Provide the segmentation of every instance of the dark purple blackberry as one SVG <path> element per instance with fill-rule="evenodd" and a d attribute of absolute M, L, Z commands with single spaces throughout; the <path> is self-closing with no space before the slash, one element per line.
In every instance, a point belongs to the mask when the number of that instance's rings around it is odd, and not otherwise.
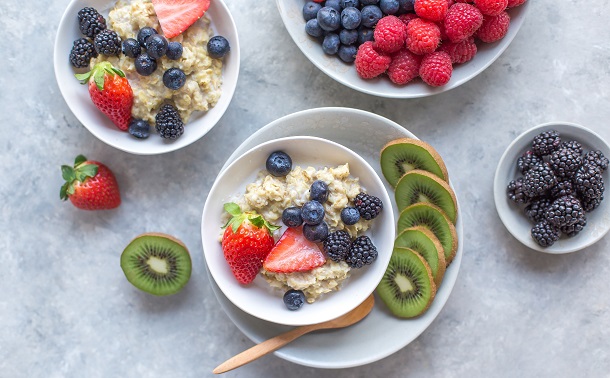
<path fill-rule="evenodd" d="M 331 233 L 329 235 L 324 241 L 323 245 L 324 251 L 330 259 L 336 262 L 344 261 L 352 243 L 351 237 L 347 231 L 343 230 L 339 230 Z"/>
<path fill-rule="evenodd" d="M 544 196 L 551 188 L 555 186 L 557 182 L 557 178 L 550 165 L 545 162 L 545 163 L 533 166 L 524 176 L 523 185 L 523 191 L 525 195 L 531 198 L 535 197 Z"/>
<path fill-rule="evenodd" d="M 532 146 L 532 151 L 539 156 L 543 156 L 548 155 L 558 149 L 561 143 L 561 139 L 559 133 L 554 130 L 549 130 L 538 135 L 533 139 Z"/>
<path fill-rule="evenodd" d="M 162 106 L 161 110 L 157 114 L 155 119 L 156 121 L 156 130 L 162 138 L 175 140 L 182 135 L 184 131 L 184 125 L 178 112 L 172 105 L 167 104 Z"/>
<path fill-rule="evenodd" d="M 512 180 L 507 187 L 507 192 L 508 198 L 512 201 L 516 203 L 524 204 L 528 202 L 530 198 L 524 194 L 523 189 L 523 178 L 521 177 L 516 180 Z"/>
<path fill-rule="evenodd" d="M 552 201 L 550 198 L 543 197 L 533 200 L 525 209 L 525 214 L 532 222 L 536 223 L 541 221 L 545 219 L 545 213 L 549 206 L 551 205 Z"/>
<path fill-rule="evenodd" d="M 560 227 L 560 231 L 569 237 L 572 237 L 576 235 L 581 231 L 583 230 L 587 223 L 587 221 L 586 217 L 581 217 L 578 222 L 572 225 L 568 226 Z"/>
<path fill-rule="evenodd" d="M 522 156 L 518 158 L 517 163 L 518 168 L 521 173 L 524 174 L 532 167 L 535 165 L 541 164 L 544 162 L 542 158 L 535 154 L 531 151 L 526 151 Z"/>
<path fill-rule="evenodd" d="M 564 177 L 568 178 L 573 176 L 575 172 L 579 169 L 583 162 L 581 156 L 577 153 L 571 149 L 564 148 L 554 151 L 549 158 L 549 162 L 556 175 L 559 177 Z"/>
<path fill-rule="evenodd" d="M 580 156 L 582 155 L 583 151 L 582 145 L 577 141 L 573 140 L 568 141 L 564 142 L 560 145 L 560 149 L 566 148 L 571 150 Z"/>
<path fill-rule="evenodd" d="M 357 195 L 354 200 L 354 205 L 358 210 L 362 218 L 369 220 L 373 219 L 379 215 L 383 208 L 383 203 L 379 198 L 362 192 Z"/>
<path fill-rule="evenodd" d="M 120 53 L 122 48 L 120 39 L 118 35 L 115 31 L 109 29 L 105 29 L 95 36 L 94 43 L 95 48 L 98 54 L 110 56 L 117 55 Z"/>
<path fill-rule="evenodd" d="M 547 247 L 553 245 L 559 238 L 559 229 L 555 227 L 550 224 L 545 220 L 537 223 L 531 230 L 531 236 L 539 245 L 543 247 Z"/>
<path fill-rule="evenodd" d="M 106 28 L 106 21 L 102 15 L 98 11 L 91 7 L 85 7 L 78 12 L 79 30 L 86 36 L 92 39 L 103 30 L 107 29 Z"/>
<path fill-rule="evenodd" d="M 601 151 L 597 150 L 595 151 L 591 151 L 586 154 L 585 153 L 584 160 L 583 158 L 584 163 L 589 163 L 595 165 L 600 168 L 602 172 L 606 170 L 608 167 L 609 163 L 609 159 L 605 157 Z"/>
<path fill-rule="evenodd" d="M 351 246 L 346 256 L 345 260 L 348 265 L 353 268 L 361 268 L 362 266 L 372 264 L 377 257 L 378 253 L 375 247 L 372 242 L 368 236 L 360 236 L 353 241 Z"/>
<path fill-rule="evenodd" d="M 582 206 L 585 211 L 586 212 L 590 212 L 595 209 L 600 205 L 604 198 L 602 194 L 602 197 L 589 199 L 590 198 L 583 198 L 581 201 Z"/>
<path fill-rule="evenodd" d="M 574 194 L 573 184 L 572 183 L 570 179 L 563 179 L 558 181 L 556 185 L 552 188 L 551 189 L 551 197 L 553 198 L 557 198 L 562 197 L 568 195 Z"/>
<path fill-rule="evenodd" d="M 561 227 L 573 225 L 585 216 L 583 208 L 580 201 L 575 196 L 570 195 L 555 199 L 547 209 L 545 215 L 546 220 L 555 227 Z"/>
<path fill-rule="evenodd" d="M 87 38 L 81 38 L 74 41 L 72 49 L 70 54 L 69 59 L 72 65 L 77 68 L 83 68 L 88 66 L 92 58 L 97 56 L 94 46 Z"/>
<path fill-rule="evenodd" d="M 572 179 L 575 191 L 583 199 L 592 199 L 599 198 L 603 195 L 604 189 L 604 184 L 601 169 L 595 165 L 588 163 L 581 166 Z"/>

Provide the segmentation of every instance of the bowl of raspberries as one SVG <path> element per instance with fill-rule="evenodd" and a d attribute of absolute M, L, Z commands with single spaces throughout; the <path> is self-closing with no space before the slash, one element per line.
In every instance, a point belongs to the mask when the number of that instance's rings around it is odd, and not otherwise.
<path fill-rule="evenodd" d="M 605 185 L 608 181 L 608 171 L 610 147 L 599 135 L 584 127 L 570 123 L 548 123 L 533 128 L 518 136 L 504 153 L 497 168 L 494 183 L 494 197 L 499 216 L 511 234 L 528 247 L 539 251 L 556 254 L 573 252 L 591 245 L 603 237 L 610 228 L 607 203 L 604 199 Z"/>
<path fill-rule="evenodd" d="M 523 23 L 529 4 L 526 0 L 282 0 L 277 0 L 277 5 L 285 25 L 292 38 L 308 59 L 329 76 L 347 86 L 368 94 L 390 98 L 413 98 L 429 96 L 457 87 L 474 77 L 495 61 L 511 42 Z"/>

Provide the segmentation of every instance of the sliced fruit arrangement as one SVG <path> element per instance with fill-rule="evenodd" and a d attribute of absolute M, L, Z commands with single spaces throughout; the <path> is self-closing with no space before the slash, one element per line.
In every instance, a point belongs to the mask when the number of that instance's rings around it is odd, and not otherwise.
<path fill-rule="evenodd" d="M 171 38 L 178 36 L 199 19 L 208 9 L 210 5 L 210 0 L 152 0 L 153 5 L 161 26 L 166 37 Z"/>
<path fill-rule="evenodd" d="M 89 160 L 83 155 L 79 155 L 75 159 L 73 167 L 64 164 L 61 168 L 63 178 L 66 182 L 62 186 L 60 192 L 60 198 L 64 201 L 68 199 L 76 208 L 87 210 L 102 210 L 113 209 L 119 206 L 121 202 L 121 198 L 117 181 L 111 170 L 103 164 L 97 161 Z"/>
<path fill-rule="evenodd" d="M 398 182 L 395 188 L 395 194 L 397 206 L 400 212 L 411 205 L 424 202 L 432 204 L 440 208 L 455 225 L 457 218 L 457 201 L 453 191 L 446 182 L 428 172 L 420 170 L 412 170 L 404 175 Z"/>
<path fill-rule="evenodd" d="M 387 181 L 394 187 L 402 176 L 412 170 L 418 169 L 432 173 L 444 181 L 448 181 L 448 172 L 443 160 L 437 152 L 427 143 L 416 139 L 406 138 L 402 138 L 390 142 L 382 149 L 380 161 L 382 172 Z"/>

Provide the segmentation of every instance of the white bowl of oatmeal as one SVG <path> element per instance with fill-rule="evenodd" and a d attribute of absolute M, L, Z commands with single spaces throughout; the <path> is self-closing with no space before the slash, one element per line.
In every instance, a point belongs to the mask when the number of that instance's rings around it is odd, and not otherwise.
<path fill-rule="evenodd" d="M 141 155 L 161 154 L 182 148 L 200 139 L 218 122 L 228 107 L 236 88 L 240 62 L 239 44 L 236 26 L 228 9 L 222 0 L 213 0 L 204 16 L 180 35 L 169 40 L 183 43 L 184 53 L 179 61 L 171 61 L 164 57 L 159 60 L 157 70 L 150 76 L 145 77 L 137 74 L 134 68 L 134 59 L 122 55 L 106 59 L 125 72 L 134 92 L 133 116 L 151 121 L 151 136 L 144 140 L 138 140 L 126 132 L 120 130 L 104 115 L 97 109 L 90 99 L 86 85 L 81 85 L 74 75 L 89 70 L 73 68 L 68 59 L 73 41 L 84 36 L 79 32 L 77 15 L 79 10 L 85 7 L 95 7 L 106 19 L 108 28 L 115 30 L 122 39 L 135 38 L 139 27 L 150 26 L 162 32 L 149 0 L 72 0 L 61 19 L 56 38 L 54 50 L 54 62 L 55 74 L 60 90 L 70 109 L 76 117 L 91 133 L 104 142 L 120 150 Z M 154 130 L 154 117 L 161 103 L 170 102 L 177 107 L 185 124 L 184 134 L 176 140 L 170 141 L 159 137 Z M 229 41 L 231 51 L 221 60 L 208 58 L 206 48 L 207 40 L 215 35 L 221 35 Z M 174 92 L 163 85 L 162 76 L 165 70 L 171 67 L 181 68 L 187 76 L 186 85 Z"/>
<path fill-rule="evenodd" d="M 202 239 L 205 259 L 212 277 L 229 300 L 242 310 L 263 320 L 286 325 L 300 325 L 313 324 L 336 318 L 353 309 L 372 293 L 385 272 L 391 255 L 395 231 L 394 217 L 389 196 L 381 180 L 372 167 L 358 155 L 344 146 L 322 138 L 302 136 L 275 139 L 261 144 L 245 153 L 219 174 L 208 195 L 202 217 Z M 275 274 L 262 271 L 250 285 L 241 285 L 234 277 L 224 257 L 221 245 L 222 226 L 227 218 L 222 206 L 228 202 L 236 202 L 245 210 L 255 210 L 275 225 L 282 226 L 281 215 L 284 208 L 291 206 L 299 206 L 308 200 L 310 183 L 318 179 L 324 180 L 330 187 L 329 199 L 325 204 L 325 219 L 331 230 L 345 228 L 338 213 L 362 190 L 381 199 L 385 209 L 372 221 L 361 220 L 356 225 L 347 227 L 353 237 L 360 235 L 368 235 L 378 251 L 378 258 L 371 264 L 359 269 L 351 269 L 344 263 L 336 263 L 328 259 L 322 267 L 303 273 Z M 273 178 L 265 169 L 265 162 L 270 153 L 279 150 L 286 152 L 292 158 L 293 168 L 287 177 Z M 288 311 L 281 298 L 289 286 L 305 291 L 308 302 L 298 311 Z M 283 228 L 274 234 L 276 241 L 282 233 Z"/>

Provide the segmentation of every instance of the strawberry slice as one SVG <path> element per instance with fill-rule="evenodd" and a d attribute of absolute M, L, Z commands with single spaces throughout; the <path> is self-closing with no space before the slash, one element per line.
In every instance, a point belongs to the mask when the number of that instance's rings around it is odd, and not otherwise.
<path fill-rule="evenodd" d="M 263 266 L 268 272 L 283 273 L 302 272 L 311 270 L 324 264 L 326 260 L 324 255 L 316 244 L 306 239 L 303 234 L 302 227 L 298 228 L 288 228 L 271 250 L 264 262 Z"/>
<path fill-rule="evenodd" d="M 182 33 L 200 18 L 206 12 L 210 5 L 210 0 L 152 0 L 153 6 L 164 34 L 166 38 L 172 38 Z"/>

